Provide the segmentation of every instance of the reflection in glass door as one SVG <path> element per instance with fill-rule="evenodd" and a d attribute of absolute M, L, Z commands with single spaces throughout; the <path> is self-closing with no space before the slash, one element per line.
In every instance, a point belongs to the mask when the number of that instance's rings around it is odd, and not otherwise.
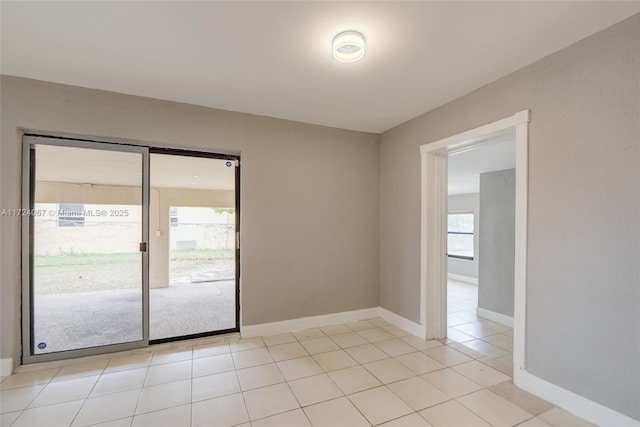
<path fill-rule="evenodd" d="M 31 232 L 27 235 L 29 252 L 27 258 L 29 272 L 22 295 L 28 295 L 25 312 L 30 328 L 24 339 L 24 356 L 26 360 L 48 360 L 41 355 L 72 351 L 67 357 L 101 351 L 129 348 L 146 344 L 143 302 L 146 257 L 144 249 L 146 222 L 144 204 L 143 177 L 146 148 L 25 136 L 25 164 L 29 186 L 24 196 L 32 210 L 30 215 L 23 218 L 23 223 Z"/>
<path fill-rule="evenodd" d="M 150 157 L 150 292 L 149 298 L 150 326 L 150 341 L 156 342 L 237 330 L 239 313 L 238 296 L 238 272 L 236 233 L 238 229 L 237 218 L 237 162 L 232 158 L 207 157 L 202 153 L 179 154 L 174 151 L 152 150 Z"/>

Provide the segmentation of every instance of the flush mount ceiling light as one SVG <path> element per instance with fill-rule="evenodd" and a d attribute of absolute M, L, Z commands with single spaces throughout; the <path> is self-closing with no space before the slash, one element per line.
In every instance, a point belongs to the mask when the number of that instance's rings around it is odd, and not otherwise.
<path fill-rule="evenodd" d="M 334 58 L 341 62 L 348 63 L 356 62 L 364 56 L 365 50 L 365 40 L 362 34 L 356 31 L 344 31 L 335 36 L 333 40 L 333 54 Z"/>

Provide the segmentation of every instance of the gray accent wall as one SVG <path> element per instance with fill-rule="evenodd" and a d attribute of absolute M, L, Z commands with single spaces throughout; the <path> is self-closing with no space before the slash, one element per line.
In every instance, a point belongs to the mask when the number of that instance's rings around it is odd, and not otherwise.
<path fill-rule="evenodd" d="M 24 130 L 90 138 L 98 140 L 111 139 L 152 146 L 238 153 L 242 156 L 241 198 L 241 315 L 244 326 L 379 306 L 379 135 L 337 129 L 77 87 L 6 76 L 1 76 L 1 209 L 19 208 L 21 204 L 21 135 Z M 20 218 L 1 217 L 0 269 L 1 320 L 0 357 L 20 359 Z"/>
<path fill-rule="evenodd" d="M 382 307 L 419 323 L 420 294 L 420 146 L 509 116 L 528 108 L 531 112 L 529 131 L 529 170 L 526 317 L 526 369 L 535 376 L 640 420 L 640 241 L 640 15 L 635 15 L 613 26 L 445 105 L 383 133 L 380 150 L 380 238 L 380 300 Z"/>
<path fill-rule="evenodd" d="M 479 193 L 469 193 L 465 194 L 452 195 L 448 196 L 448 212 L 474 212 L 474 260 L 468 260 L 449 257 L 447 261 L 448 267 L 448 273 L 469 277 L 474 279 L 478 279 L 479 247 Z"/>
<path fill-rule="evenodd" d="M 479 243 L 478 307 L 512 317 L 514 308 L 514 277 L 515 255 L 515 169 L 490 172 L 480 174 L 480 203 L 479 233 L 482 237 Z"/>

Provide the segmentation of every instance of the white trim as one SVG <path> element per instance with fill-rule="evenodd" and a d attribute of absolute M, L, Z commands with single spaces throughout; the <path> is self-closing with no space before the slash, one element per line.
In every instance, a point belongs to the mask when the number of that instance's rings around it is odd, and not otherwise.
<path fill-rule="evenodd" d="M 420 338 L 425 339 L 425 329 L 421 324 L 417 323 L 405 318 L 382 307 L 379 307 L 379 316 L 390 323 Z"/>
<path fill-rule="evenodd" d="M 487 135 L 515 128 L 516 148 L 515 271 L 514 304 L 514 381 L 525 368 L 526 259 L 528 180 L 528 123 L 530 119 L 529 110 L 524 110 L 504 119 L 437 141 L 420 146 L 421 160 L 421 242 L 420 319 L 427 338 L 441 338 L 446 331 L 446 292 L 442 292 L 442 284 L 445 274 L 441 267 L 445 255 L 439 246 L 446 237 L 446 229 L 438 213 L 446 212 L 446 200 L 441 199 L 442 182 L 445 178 L 447 157 L 449 153 L 472 149 L 490 141 L 486 139 Z M 442 330 L 443 321 L 445 326 L 443 334 Z"/>
<path fill-rule="evenodd" d="M 321 315 L 261 324 L 251 325 L 243 325 L 241 328 L 241 336 L 245 338 L 270 335 L 301 330 L 321 327 L 358 321 L 378 317 L 379 313 L 379 306 L 365 309 Z"/>
<path fill-rule="evenodd" d="M 556 385 L 535 376 L 523 369 L 514 379 L 515 385 L 548 401 L 594 424 L 602 426 L 640 426 L 640 420 L 636 420 Z"/>
<path fill-rule="evenodd" d="M 514 324 L 514 318 L 494 311 L 488 310 L 477 306 L 476 313 L 477 311 L 477 316 L 482 317 L 500 324 L 513 328 Z"/>
<path fill-rule="evenodd" d="M 476 278 L 468 276 L 460 275 L 452 273 L 447 273 L 448 280 L 449 279 L 454 280 L 466 283 L 472 284 L 477 286 L 478 284 L 478 278 Z"/>
<path fill-rule="evenodd" d="M 0 359 L 0 376 L 8 376 L 12 374 L 13 370 L 13 359 L 11 358 L 4 358 Z"/>

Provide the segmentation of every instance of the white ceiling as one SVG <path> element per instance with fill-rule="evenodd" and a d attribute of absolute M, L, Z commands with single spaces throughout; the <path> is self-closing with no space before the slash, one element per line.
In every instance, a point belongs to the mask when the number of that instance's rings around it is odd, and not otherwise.
<path fill-rule="evenodd" d="M 39 145 L 36 149 L 36 181 L 125 186 L 142 186 L 142 156 L 137 153 L 98 150 L 79 148 Z M 150 154 L 150 179 L 152 187 L 167 188 L 213 190 L 235 190 L 235 168 L 227 166 L 225 160 L 184 156 Z"/>
<path fill-rule="evenodd" d="M 478 148 L 448 156 L 448 194 L 453 195 L 479 192 L 479 177 L 481 173 L 515 168 L 515 131 L 511 129 L 507 131 L 498 133 L 482 138 L 483 144 Z"/>
<path fill-rule="evenodd" d="M 382 132 L 512 72 L 640 11 L 640 2 L 482 2 L 307 2 L 233 2 L 91 2 L 17 2 L 1 1 L 1 73 L 219 108 L 349 129 Z M 333 36 L 342 30 L 360 30 L 368 40 L 365 58 L 356 64 L 341 64 L 333 59 L 330 49 Z"/>

